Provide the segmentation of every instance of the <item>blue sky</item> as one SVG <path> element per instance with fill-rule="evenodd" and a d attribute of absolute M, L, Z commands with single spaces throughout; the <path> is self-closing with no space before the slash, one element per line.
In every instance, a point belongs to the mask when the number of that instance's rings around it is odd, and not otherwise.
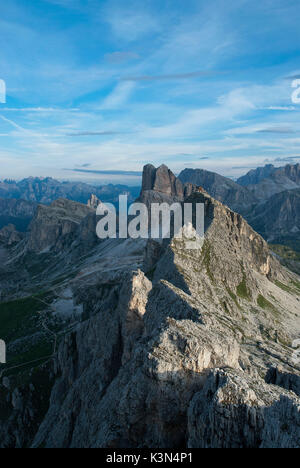
<path fill-rule="evenodd" d="M 133 175 L 119 175 L 95 174 L 91 171 L 140 171 L 145 163 L 166 164 L 177 173 L 185 167 L 209 169 L 230 176 L 237 176 L 252 168 L 269 162 L 278 165 L 300 161 L 300 105 L 292 102 L 292 82 L 300 73 L 300 0 L 211 0 L 135 0 L 11 0 L 1 3 L 0 34 L 0 79 L 5 81 L 7 88 L 6 103 L 0 103 L 0 177 L 52 176 L 57 178 L 108 181 L 124 181 L 134 184 L 139 180 Z"/>

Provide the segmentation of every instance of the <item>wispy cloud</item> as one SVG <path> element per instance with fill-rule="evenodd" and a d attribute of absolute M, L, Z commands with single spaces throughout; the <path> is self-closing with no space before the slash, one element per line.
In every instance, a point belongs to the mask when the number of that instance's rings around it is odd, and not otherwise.
<path fill-rule="evenodd" d="M 296 156 L 288 157 L 279 158 L 275 158 L 274 161 L 275 162 L 283 162 L 281 163 L 294 162 L 300 160 L 300 155 Z"/>
<path fill-rule="evenodd" d="M 72 168 L 71 171 L 76 172 L 92 174 L 105 175 L 113 175 L 132 176 L 141 177 L 143 172 L 139 171 L 132 171 L 112 170 L 97 170 L 89 169 L 91 170 L 84 169 L 80 169 L 77 168 L 73 169 Z M 69 171 L 70 169 L 65 169 Z"/>
<path fill-rule="evenodd" d="M 298 109 L 294 106 L 271 106 L 263 108 L 260 110 L 264 110 L 281 111 L 295 111 Z"/>
<path fill-rule="evenodd" d="M 147 35 L 152 35 L 161 30 L 161 23 L 159 15 L 155 15 L 145 9 L 140 2 L 134 4 L 126 2 L 126 4 L 118 2 L 109 2 L 102 10 L 102 16 L 110 26 L 112 34 L 117 38 L 129 42 L 135 41 Z"/>
<path fill-rule="evenodd" d="M 123 105 L 127 102 L 133 91 L 135 87 L 135 83 L 125 82 L 123 83 L 118 83 L 111 93 L 104 100 L 100 106 L 100 109 L 105 110 L 116 109 Z"/>
<path fill-rule="evenodd" d="M 118 135 L 122 134 L 122 132 L 112 131 L 94 131 L 96 132 L 88 131 L 81 131 L 83 132 L 79 132 L 69 133 L 65 135 L 68 136 L 72 137 L 89 136 L 105 136 Z"/>
<path fill-rule="evenodd" d="M 6 108 L 1 108 L 1 111 L 9 112 L 13 112 L 15 113 L 20 112 L 24 113 L 28 112 L 45 113 L 56 113 L 63 112 L 61 113 L 73 112 L 77 112 L 81 109 L 77 108 L 58 108 L 44 107 L 46 108 L 40 107 L 26 107 L 22 108 L 10 107 L 12 108 L 4 107 Z"/>
<path fill-rule="evenodd" d="M 220 75 L 227 72 L 207 71 L 195 71 L 197 72 L 180 73 L 176 74 L 162 75 L 155 76 L 149 75 L 137 76 L 133 76 L 121 77 L 121 81 L 151 81 L 180 80 L 191 79 L 201 77 L 208 77 L 213 76 Z"/>
<path fill-rule="evenodd" d="M 10 119 L 7 118 L 1 115 L 0 116 L 0 117 L 4 122 L 8 123 L 13 127 L 22 132 L 26 132 L 26 130 L 15 122 Z"/>
<path fill-rule="evenodd" d="M 294 75 L 288 76 L 284 79 L 289 80 L 293 81 L 292 80 L 300 79 L 300 74 L 296 74 Z"/>
<path fill-rule="evenodd" d="M 291 134 L 296 133 L 294 129 L 290 127 L 272 127 L 268 128 L 265 128 L 257 130 L 257 133 L 267 133 L 284 134 Z"/>

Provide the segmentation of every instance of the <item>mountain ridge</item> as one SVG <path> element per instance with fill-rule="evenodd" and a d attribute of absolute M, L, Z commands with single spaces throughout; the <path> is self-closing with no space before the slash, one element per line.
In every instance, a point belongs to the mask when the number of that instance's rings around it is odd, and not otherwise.
<path fill-rule="evenodd" d="M 133 201 L 138 195 L 139 187 L 130 187 L 123 185 L 114 185 L 112 184 L 100 186 L 95 186 L 81 182 L 72 182 L 68 181 L 62 182 L 56 180 L 50 177 L 46 178 L 33 177 L 29 177 L 18 182 L 14 181 L 4 181 L 0 182 L 0 198 L 16 198 L 43 204 L 50 204 L 59 198 L 66 198 L 86 204 L 93 193 L 102 200 L 108 202 L 117 203 L 119 194 L 128 194 L 129 201 Z"/>

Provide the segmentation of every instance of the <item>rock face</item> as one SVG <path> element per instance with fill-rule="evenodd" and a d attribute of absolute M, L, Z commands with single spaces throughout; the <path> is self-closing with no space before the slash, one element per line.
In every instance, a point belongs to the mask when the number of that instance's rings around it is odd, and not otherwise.
<path fill-rule="evenodd" d="M 164 164 L 157 169 L 151 165 L 145 165 L 143 173 L 142 188 L 139 201 L 147 204 L 163 202 L 171 203 L 177 201 L 183 201 L 184 195 L 184 186 Z"/>
<path fill-rule="evenodd" d="M 300 163 L 295 165 L 289 165 L 279 168 L 275 168 L 271 166 L 267 166 L 264 168 L 260 168 L 255 171 L 249 173 L 238 181 L 248 188 L 259 201 L 263 201 L 268 199 L 274 195 L 281 192 L 300 188 Z"/>
<path fill-rule="evenodd" d="M 87 203 L 87 206 L 92 209 L 97 210 L 97 207 L 102 203 L 98 198 L 96 195 L 92 194 L 90 198 Z"/>
<path fill-rule="evenodd" d="M 0 411 L 0 446 L 28 445 L 34 447 L 182 448 L 189 447 L 299 447 L 300 429 L 300 404 L 299 389 L 300 367 L 293 358 L 292 342 L 300 336 L 300 278 L 285 270 L 271 254 L 266 243 L 247 223 L 243 218 L 205 193 L 195 191 L 183 200 L 193 203 L 203 203 L 205 214 L 205 240 L 198 249 L 187 249 L 186 239 L 173 239 L 165 243 L 138 239 L 108 239 L 94 245 L 87 256 L 78 257 L 70 253 L 73 262 L 70 266 L 72 277 L 56 283 L 56 291 L 69 289 L 74 305 L 82 311 L 78 319 L 61 333 L 57 352 L 52 355 L 53 371 L 49 390 L 50 396 L 44 403 L 46 409 L 38 421 L 34 416 L 35 391 L 25 379 L 4 381 L 6 401 L 15 401 L 15 411 L 8 416 Z M 147 166 L 142 193 L 162 194 L 172 201 L 179 194 L 172 195 L 176 182 L 165 168 L 158 172 Z M 94 212 L 81 220 L 75 243 L 72 229 L 64 235 L 71 249 L 80 249 L 79 231 L 86 238 L 89 226 L 93 228 Z M 157 185 L 163 192 L 153 191 L 157 174 L 163 174 Z M 22 405 L 24 393 L 30 401 Z M 32 417 L 24 412 L 30 406 Z M 31 431 L 27 430 L 29 420 Z"/>
<path fill-rule="evenodd" d="M 94 212 L 92 208 L 82 204 L 68 200 L 60 199 L 51 204 L 50 207 L 42 205 L 38 205 L 37 213 L 29 228 L 28 250 L 35 252 L 40 252 L 55 247 L 62 247 L 64 242 L 64 238 L 68 238 L 73 233 L 75 233 L 80 223 L 85 217 Z"/>
<path fill-rule="evenodd" d="M 266 448 L 294 448 L 299 447 L 300 415 L 300 402 L 296 395 L 291 392 L 285 392 L 277 387 L 264 384 L 261 380 L 248 376 L 243 373 L 231 370 L 215 370 L 210 375 L 202 392 L 195 395 L 188 410 L 188 424 L 190 436 L 188 443 L 190 448 L 251 448 L 255 447 Z"/>
<path fill-rule="evenodd" d="M 160 165 L 159 169 L 150 164 L 144 167 L 141 192 L 138 201 L 150 206 L 151 203 L 161 203 L 165 202 L 171 204 L 175 202 L 182 202 L 184 198 L 192 193 L 196 190 L 196 186 L 190 183 L 184 184 L 164 165 Z"/>
<path fill-rule="evenodd" d="M 256 201 L 255 196 L 244 187 L 239 185 L 232 180 L 212 172 L 200 169 L 186 169 L 180 173 L 179 178 L 182 183 L 191 183 L 195 185 L 203 187 L 211 196 L 225 204 L 235 211 L 242 213 L 248 210 Z"/>
<path fill-rule="evenodd" d="M 257 184 L 263 180 L 270 177 L 276 170 L 275 166 L 271 164 L 269 164 L 262 167 L 260 167 L 254 170 L 249 171 L 247 174 L 237 179 L 237 183 L 240 185 L 247 187 L 248 185 L 252 185 Z"/>
<path fill-rule="evenodd" d="M 22 240 L 24 236 L 23 234 L 18 232 L 15 227 L 14 225 L 8 224 L 10 225 L 6 226 L 0 230 L 0 243 L 5 244 L 3 245 L 10 246 L 16 244 Z"/>
<path fill-rule="evenodd" d="M 164 165 L 160 166 L 157 170 L 153 165 L 146 165 L 144 169 L 143 175 L 142 188 L 142 192 L 152 190 L 172 197 L 176 197 L 183 200 L 184 188 L 180 181 L 176 178 L 174 174 Z"/>
<path fill-rule="evenodd" d="M 198 169 L 194 170 L 186 169 L 178 176 L 182 182 L 188 181 L 201 186 L 212 196 L 244 216 L 252 227 L 263 236 L 266 240 L 290 246 L 300 251 L 299 236 L 299 205 L 298 198 L 300 183 L 300 164 L 277 168 L 270 164 L 252 171 L 238 179 L 236 183 L 217 174 Z"/>
<path fill-rule="evenodd" d="M 287 238 L 290 240 L 294 239 L 299 241 L 300 227 L 300 189 L 297 189 L 275 194 L 264 203 L 258 205 L 249 216 L 248 219 L 253 228 L 269 241 L 275 243 L 281 243 L 281 240 Z"/>

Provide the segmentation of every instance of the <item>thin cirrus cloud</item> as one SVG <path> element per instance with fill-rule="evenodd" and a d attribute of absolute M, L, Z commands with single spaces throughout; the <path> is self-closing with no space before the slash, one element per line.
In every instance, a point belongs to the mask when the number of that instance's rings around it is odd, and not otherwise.
<path fill-rule="evenodd" d="M 191 79 L 199 77 L 208 77 L 214 75 L 218 75 L 226 72 L 208 71 L 197 71 L 195 72 L 191 72 L 178 74 L 156 75 L 158 76 L 152 75 L 130 76 L 121 77 L 121 81 L 133 81 L 131 82 L 140 81 L 155 81 L 174 80 L 178 80 Z"/>
<path fill-rule="evenodd" d="M 16 108 L 12 108 L 14 107 L 9 108 L 5 107 L 7 108 L 1 108 L 1 111 L 10 112 L 20 112 L 24 113 L 28 112 L 45 113 L 56 113 L 63 112 L 61 113 L 70 112 L 77 112 L 81 109 L 77 108 L 64 108 L 38 107 L 32 107 Z"/>
<path fill-rule="evenodd" d="M 274 162 L 294 162 L 298 160 L 300 160 L 300 156 L 292 156 L 290 157 L 282 158 L 278 158 L 274 159 Z"/>
<path fill-rule="evenodd" d="M 295 111 L 297 110 L 295 106 L 269 106 L 269 107 L 262 108 L 262 110 L 281 111 Z"/>
<path fill-rule="evenodd" d="M 107 96 L 101 104 L 99 108 L 102 110 L 106 110 L 117 109 L 122 106 L 126 104 L 135 88 L 135 83 L 129 81 L 127 82 L 122 82 L 118 83 L 111 93 Z"/>
<path fill-rule="evenodd" d="M 91 174 L 106 175 L 133 176 L 141 177 L 142 176 L 142 172 L 138 171 L 133 171 L 113 170 L 102 170 L 84 169 L 74 168 L 76 169 L 71 169 L 72 172 L 76 172 L 83 173 Z"/>
<path fill-rule="evenodd" d="M 284 79 L 289 80 L 293 80 L 300 79 L 300 74 L 296 74 L 294 75 L 288 76 Z"/>
<path fill-rule="evenodd" d="M 296 133 L 294 129 L 289 127 L 273 127 L 268 128 L 265 128 L 257 130 L 256 133 L 268 133 L 275 134 L 292 134 Z"/>
<path fill-rule="evenodd" d="M 88 131 L 83 131 L 79 132 L 75 132 L 66 134 L 66 136 L 72 137 L 91 136 L 105 136 L 118 135 L 123 133 L 124 132 L 110 131 L 94 131 L 96 132 Z"/>

